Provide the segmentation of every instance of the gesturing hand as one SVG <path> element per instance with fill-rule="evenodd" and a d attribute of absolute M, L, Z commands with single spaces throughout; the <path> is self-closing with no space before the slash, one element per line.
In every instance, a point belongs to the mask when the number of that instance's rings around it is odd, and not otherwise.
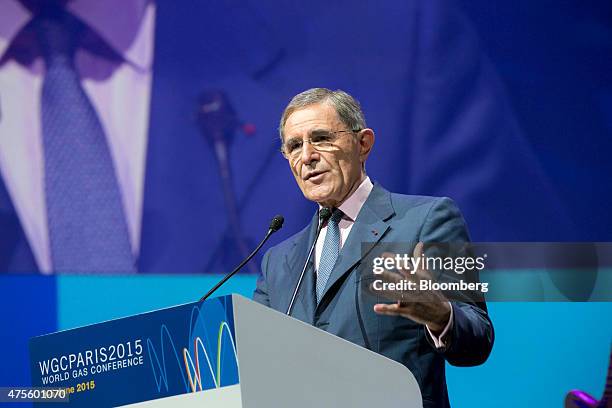
<path fill-rule="evenodd" d="M 382 282 L 399 284 L 403 281 L 415 282 L 415 290 L 406 291 L 390 290 L 376 290 L 375 292 L 390 300 L 396 302 L 391 304 L 381 303 L 374 305 L 374 311 L 380 315 L 401 316 L 407 318 L 427 326 L 434 335 L 440 334 L 449 321 L 451 309 L 449 302 L 440 292 L 431 290 L 423 291 L 418 290 L 420 280 L 433 280 L 431 273 L 423 268 L 417 268 L 414 272 L 408 269 L 396 268 L 397 272 L 384 270 L 379 276 Z M 423 244 L 419 242 L 413 252 L 413 256 L 416 260 L 423 255 Z M 395 257 L 395 254 L 383 253 L 382 257 Z"/>

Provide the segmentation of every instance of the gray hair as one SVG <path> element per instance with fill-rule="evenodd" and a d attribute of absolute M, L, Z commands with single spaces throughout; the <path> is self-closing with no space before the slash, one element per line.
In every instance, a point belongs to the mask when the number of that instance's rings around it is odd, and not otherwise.
<path fill-rule="evenodd" d="M 323 103 L 329 103 L 336 111 L 340 119 L 350 130 L 357 131 L 367 128 L 366 121 L 359 102 L 353 97 L 347 93 L 341 90 L 337 90 L 333 91 L 326 88 L 311 88 L 294 96 L 284 110 L 279 125 L 279 130 L 281 141 L 283 140 L 284 127 L 287 120 L 290 115 L 297 110 L 313 105 Z"/>

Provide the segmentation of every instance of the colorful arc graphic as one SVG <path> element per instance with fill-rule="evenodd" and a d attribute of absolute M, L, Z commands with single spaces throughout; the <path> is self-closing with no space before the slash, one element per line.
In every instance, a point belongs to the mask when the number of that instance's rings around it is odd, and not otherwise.
<path fill-rule="evenodd" d="M 213 324 L 218 324 L 218 329 L 216 329 L 203 319 L 203 310 L 196 306 L 191 310 L 191 314 L 187 344 L 193 341 L 193 357 L 188 347 L 182 347 L 182 353 L 183 361 L 181 361 L 174 339 L 166 324 L 162 324 L 160 328 L 160 340 L 159 349 L 156 348 L 150 337 L 146 341 L 149 358 L 157 391 L 161 393 L 163 387 L 166 393 L 176 387 L 176 383 L 169 384 L 168 362 L 172 367 L 174 359 L 180 372 L 182 381 L 177 384 L 181 389 L 184 385 L 184 392 L 194 392 L 203 390 L 211 387 L 209 382 L 203 380 L 202 373 L 206 379 L 208 372 L 214 389 L 222 386 L 222 365 L 229 364 L 233 367 L 228 371 L 223 369 L 223 375 L 227 377 L 223 382 L 231 381 L 233 368 L 238 369 L 238 363 L 236 347 L 232 332 L 231 326 L 227 321 L 227 309 L 231 308 L 231 304 L 223 304 L 221 314 L 219 309 L 211 313 L 209 309 L 206 314 L 210 321 L 211 316 L 216 316 L 220 319 Z M 228 337 L 234 357 L 230 356 L 228 361 L 224 354 Z M 217 341 L 216 359 L 212 360 L 214 356 L 214 344 L 210 344 L 211 337 L 216 337 Z M 201 357 L 205 362 L 207 369 L 201 366 Z M 211 336 L 205 335 L 208 331 L 212 331 Z M 179 341 L 179 350 L 184 343 Z M 166 362 L 166 353 L 169 358 Z"/>
<path fill-rule="evenodd" d="M 228 325 L 225 321 L 220 324 L 217 339 L 216 374 L 214 371 L 207 351 L 200 337 L 196 337 L 194 340 L 195 360 L 195 368 L 194 365 L 193 360 L 187 348 L 183 348 L 183 354 L 185 367 L 192 392 L 197 391 L 198 383 L 200 391 L 203 390 L 203 386 L 200 368 L 199 348 L 198 345 L 201 346 L 212 379 L 216 389 L 221 386 L 221 363 L 223 331 L 225 330 L 229 336 L 236 365 L 238 365 L 238 362 L 235 343 Z M 193 376 L 190 370 L 194 371 Z M 191 370 L 188 368 L 191 366 Z"/>

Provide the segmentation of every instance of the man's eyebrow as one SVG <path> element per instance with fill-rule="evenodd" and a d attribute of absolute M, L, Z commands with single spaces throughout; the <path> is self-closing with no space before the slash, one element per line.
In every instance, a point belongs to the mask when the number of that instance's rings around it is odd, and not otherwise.
<path fill-rule="evenodd" d="M 286 143 L 291 141 L 302 140 L 302 138 L 297 136 L 289 136 L 285 138 L 284 142 Z"/>
<path fill-rule="evenodd" d="M 310 136 L 314 134 L 326 134 L 332 132 L 328 129 L 322 129 L 314 129 L 309 131 L 308 134 Z M 287 136 L 285 140 L 285 142 L 293 140 L 302 140 L 302 137 L 296 136 Z"/>

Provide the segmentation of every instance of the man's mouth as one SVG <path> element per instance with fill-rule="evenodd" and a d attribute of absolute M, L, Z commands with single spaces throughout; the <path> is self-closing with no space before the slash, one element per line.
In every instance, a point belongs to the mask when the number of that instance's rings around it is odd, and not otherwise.
<path fill-rule="evenodd" d="M 318 171 L 312 171 L 307 173 L 303 178 L 304 181 L 307 181 L 312 179 L 312 181 L 315 181 L 319 179 L 321 175 L 325 173 L 325 171 L 321 171 L 317 170 Z"/>

